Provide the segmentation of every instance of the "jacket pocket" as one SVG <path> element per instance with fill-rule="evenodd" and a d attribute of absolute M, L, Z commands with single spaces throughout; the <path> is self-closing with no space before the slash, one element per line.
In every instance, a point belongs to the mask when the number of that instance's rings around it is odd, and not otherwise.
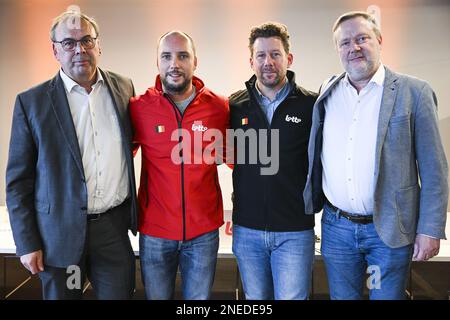
<path fill-rule="evenodd" d="M 35 209 L 37 213 L 44 214 L 49 214 L 50 205 L 47 203 L 36 201 L 35 204 Z"/>
<path fill-rule="evenodd" d="M 416 185 L 406 188 L 401 189 L 396 192 L 396 198 L 397 214 L 399 223 L 399 227 L 402 233 L 408 234 L 416 231 L 417 222 L 419 205 L 419 187 L 417 183 Z"/>
<path fill-rule="evenodd" d="M 391 118 L 389 122 L 390 125 L 394 125 L 405 121 L 409 121 L 410 119 L 410 114 L 406 114 L 397 116 Z"/>

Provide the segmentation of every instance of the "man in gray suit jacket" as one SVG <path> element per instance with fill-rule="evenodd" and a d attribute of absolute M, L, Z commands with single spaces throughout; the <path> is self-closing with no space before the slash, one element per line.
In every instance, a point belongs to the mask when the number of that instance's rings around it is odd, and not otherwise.
<path fill-rule="evenodd" d="M 84 280 L 89 279 L 98 299 L 128 299 L 133 295 L 135 279 L 135 260 L 128 235 L 129 228 L 136 234 L 136 214 L 134 172 L 131 150 L 131 128 L 128 111 L 128 99 L 135 94 L 131 80 L 116 74 L 98 69 L 97 62 L 100 52 L 98 24 L 91 18 L 78 12 L 69 11 L 64 13 L 55 19 L 50 33 L 55 57 L 62 67 L 54 78 L 18 95 L 15 103 L 6 178 L 6 189 L 7 203 L 13 235 L 22 264 L 33 274 L 38 273 L 42 283 L 44 299 L 81 299 Z"/>
<path fill-rule="evenodd" d="M 363 12 L 350 12 L 339 17 L 333 28 L 335 42 L 345 73 L 324 83 L 314 108 L 312 129 L 309 145 L 309 172 L 304 194 L 306 212 L 310 214 L 323 210 L 322 223 L 322 253 L 327 271 L 331 299 L 362 299 L 365 271 L 371 274 L 367 282 L 371 299 L 401 299 L 405 297 L 406 281 L 411 259 L 419 261 L 429 259 L 439 253 L 440 240 L 444 237 L 448 196 L 448 168 L 438 128 L 437 105 L 435 94 L 429 85 L 421 80 L 392 72 L 381 63 L 380 56 L 382 40 L 379 28 L 373 17 Z"/>

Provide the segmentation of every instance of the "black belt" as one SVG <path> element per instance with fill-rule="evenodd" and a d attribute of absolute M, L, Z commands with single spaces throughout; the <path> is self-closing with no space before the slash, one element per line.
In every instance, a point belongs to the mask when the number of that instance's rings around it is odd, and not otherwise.
<path fill-rule="evenodd" d="M 100 219 L 100 217 L 111 212 L 113 210 L 122 206 L 128 202 L 129 200 L 129 198 L 126 199 L 126 200 L 119 205 L 110 209 L 106 211 L 101 213 L 97 213 L 87 214 L 87 220 L 90 221 L 95 221 L 99 219 Z"/>
<path fill-rule="evenodd" d="M 326 199 L 326 204 L 332 209 L 337 212 L 341 216 L 347 219 L 352 222 L 360 224 L 366 224 L 373 223 L 373 215 L 363 215 L 351 214 L 336 207 L 332 204 Z"/>
<path fill-rule="evenodd" d="M 90 221 L 94 221 L 100 219 L 101 216 L 109 212 L 109 211 L 109 210 L 102 213 L 98 213 L 88 214 L 87 216 L 87 220 Z"/>

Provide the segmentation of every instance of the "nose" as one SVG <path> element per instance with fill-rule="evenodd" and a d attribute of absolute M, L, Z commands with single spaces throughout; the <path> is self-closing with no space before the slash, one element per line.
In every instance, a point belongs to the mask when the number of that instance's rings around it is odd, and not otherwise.
<path fill-rule="evenodd" d="M 179 64 L 179 59 L 176 57 L 175 56 L 172 60 L 171 58 L 170 67 L 174 69 L 178 68 Z"/>
<path fill-rule="evenodd" d="M 352 52 L 356 51 L 360 51 L 361 49 L 360 45 L 358 44 L 354 41 L 352 41 L 351 44 L 350 49 Z"/>
<path fill-rule="evenodd" d="M 75 51 L 76 55 L 77 54 L 85 53 L 86 51 L 86 50 L 82 44 L 81 45 L 81 41 L 77 41 L 79 42 L 76 42 L 74 51 Z"/>
<path fill-rule="evenodd" d="M 264 60 L 264 65 L 273 65 L 273 60 L 271 56 L 270 55 L 266 55 L 265 59 Z"/>

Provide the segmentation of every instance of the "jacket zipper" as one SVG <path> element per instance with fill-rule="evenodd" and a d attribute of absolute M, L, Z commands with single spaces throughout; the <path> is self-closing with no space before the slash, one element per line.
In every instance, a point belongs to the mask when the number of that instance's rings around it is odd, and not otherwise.
<path fill-rule="evenodd" d="M 278 106 L 275 110 L 270 123 L 265 113 L 262 109 L 258 102 L 258 101 L 254 96 L 253 90 L 249 87 L 247 87 L 250 97 L 250 104 L 252 103 L 252 99 L 255 104 L 256 107 L 257 105 L 258 112 L 263 118 L 266 124 L 267 130 L 268 128 L 267 135 L 267 146 L 268 148 L 271 144 L 271 134 L 268 133 L 270 133 L 272 129 L 271 125 L 279 109 L 285 102 L 285 101 L 289 99 L 292 94 L 293 89 L 291 87 L 291 91 L 286 97 Z M 269 189 L 268 182 L 263 185 L 265 186 L 264 199 L 265 206 L 267 209 L 268 205 L 267 198 L 267 193 L 269 192 L 268 187 Z M 268 217 L 269 215 L 266 209 L 265 214 L 265 228 L 264 226 L 265 231 L 268 231 Z M 269 151 L 272 152 L 272 150 Z"/>
<path fill-rule="evenodd" d="M 186 216 L 185 201 L 184 178 L 184 160 L 183 149 L 181 149 L 181 156 L 180 154 L 181 162 L 181 178 L 182 200 L 182 210 L 183 230 L 183 241 L 186 241 Z M 171 104 L 174 110 L 178 125 L 178 129 L 181 130 L 182 128 L 182 121 L 187 109 L 190 105 L 195 99 L 196 97 L 190 102 L 186 108 L 185 107 L 184 113 L 181 113 L 180 111 L 173 100 L 172 100 L 168 94 L 164 93 L 163 92 L 163 96 L 166 97 Z M 179 143 L 183 142 L 182 141 L 182 135 L 180 135 L 179 138 Z M 198 92 L 196 95 L 197 96 Z"/>

